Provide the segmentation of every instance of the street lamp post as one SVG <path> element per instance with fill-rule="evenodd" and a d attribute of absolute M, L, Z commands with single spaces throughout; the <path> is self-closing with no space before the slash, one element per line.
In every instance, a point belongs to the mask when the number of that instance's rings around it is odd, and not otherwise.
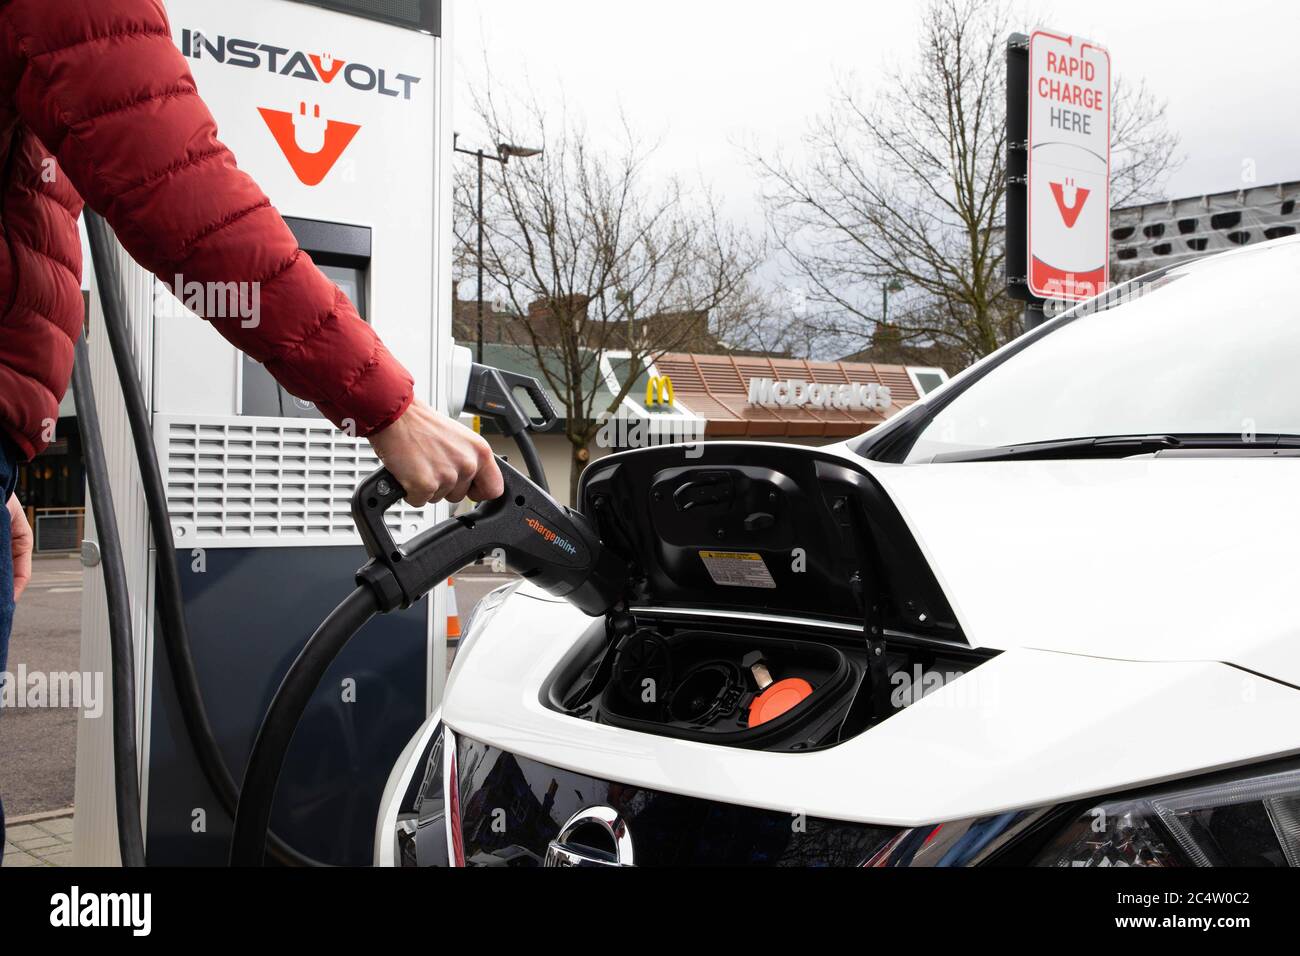
<path fill-rule="evenodd" d="M 900 293 L 905 289 L 901 281 L 897 279 L 891 279 L 882 287 L 882 324 L 888 325 L 889 311 L 889 303 L 890 295 Z"/>
<path fill-rule="evenodd" d="M 522 147 L 504 143 L 498 145 L 496 156 L 486 153 L 482 149 L 470 150 L 459 147 L 458 142 L 459 134 L 454 134 L 454 152 L 476 157 L 477 167 L 477 245 L 476 338 L 476 362 L 481 365 L 484 361 L 484 300 L 483 293 L 484 271 L 484 161 L 491 160 L 507 166 L 511 158 L 521 159 L 534 157 L 543 154 L 543 149 Z"/>

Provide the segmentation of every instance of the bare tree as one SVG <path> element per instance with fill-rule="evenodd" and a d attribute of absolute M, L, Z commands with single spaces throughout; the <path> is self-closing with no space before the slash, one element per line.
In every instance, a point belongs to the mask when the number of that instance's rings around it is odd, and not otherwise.
<path fill-rule="evenodd" d="M 1167 123 L 1167 103 L 1157 98 L 1148 88 L 1145 79 L 1134 85 L 1119 76 L 1113 84 L 1111 94 L 1112 116 L 1112 151 L 1111 204 L 1114 209 L 1165 198 L 1168 178 L 1182 163 L 1179 137 Z"/>
<path fill-rule="evenodd" d="M 506 331 L 513 342 L 531 350 L 549 389 L 560 400 L 572 449 L 571 496 L 605 416 L 615 414 L 644 370 L 668 352 L 698 347 L 702 340 L 726 336 L 725 324 L 745 310 L 738 303 L 761 253 L 747 234 L 723 221 L 710 194 L 687 191 L 675 180 L 649 186 L 646 165 L 653 153 L 625 125 L 618 149 L 608 152 L 592 146 L 581 123 L 567 118 L 555 125 L 536 104 L 527 108 L 525 122 L 514 122 L 489 93 L 478 97 L 479 116 L 494 142 L 541 143 L 545 148 L 541 157 L 507 165 L 492 164 L 486 193 L 484 267 L 487 280 L 519 318 Z M 466 245 L 476 224 L 470 183 L 458 184 L 458 232 Z M 603 352 L 623 352 L 626 372 L 612 399 L 599 363 Z"/>
<path fill-rule="evenodd" d="M 798 358 L 809 358 L 816 349 L 817 332 L 806 324 L 806 304 L 801 296 L 776 292 L 763 283 L 751 280 L 720 305 L 716 313 L 718 330 L 726 337 L 718 339 L 710 350 L 720 354 L 772 356 Z"/>
<path fill-rule="evenodd" d="M 1005 46 L 1012 29 L 1008 8 L 999 0 L 932 0 L 924 10 L 918 57 L 910 69 L 891 74 L 876 97 L 866 100 L 848 82 L 842 82 L 828 111 L 814 121 L 804 139 L 805 160 L 751 154 L 765 181 L 765 201 L 772 235 L 797 277 L 809 289 L 810 325 L 825 342 L 861 349 L 879 336 L 901 346 L 933 345 L 967 363 L 992 352 L 1021 333 L 1021 307 L 1006 297 L 1002 235 L 1006 187 Z M 1113 96 L 1114 200 L 1118 205 L 1158 196 L 1173 166 L 1178 139 L 1165 122 L 1164 107 L 1145 87 L 1119 84 Z M 880 290 L 896 283 L 904 288 L 888 328 L 881 329 Z"/>

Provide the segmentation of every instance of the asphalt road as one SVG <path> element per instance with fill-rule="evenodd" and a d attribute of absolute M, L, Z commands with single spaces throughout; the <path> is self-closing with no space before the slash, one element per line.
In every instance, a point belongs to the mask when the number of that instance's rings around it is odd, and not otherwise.
<path fill-rule="evenodd" d="M 5 710 L 0 716 L 0 794 L 9 818 L 69 807 L 73 805 L 77 710 L 45 707 Z M 15 675 L 22 664 L 29 673 L 72 673 L 79 670 L 82 567 L 76 558 L 44 558 L 36 560 L 32 583 L 17 610 L 8 667 Z M 473 568 L 455 580 L 458 610 L 463 623 L 478 600 L 510 579 Z"/>
<path fill-rule="evenodd" d="M 71 708 L 44 707 L 7 709 L 0 713 L 0 793 L 8 817 L 66 808 L 73 805 L 77 711 Z M 7 670 L 14 675 L 23 664 L 29 674 L 71 674 L 79 670 L 82 567 L 77 558 L 36 558 L 33 579 L 16 611 Z"/>

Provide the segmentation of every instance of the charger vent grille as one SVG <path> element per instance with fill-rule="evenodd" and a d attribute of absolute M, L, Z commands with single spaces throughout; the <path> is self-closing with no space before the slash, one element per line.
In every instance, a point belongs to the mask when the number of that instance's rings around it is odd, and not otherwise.
<path fill-rule="evenodd" d="M 160 422 L 161 459 L 166 463 L 167 495 L 176 546 L 305 546 L 323 543 L 355 544 L 360 541 L 351 517 L 351 498 L 357 485 L 380 466 L 366 441 L 347 438 L 328 425 L 278 423 L 266 420 L 234 419 L 208 422 L 172 420 Z M 399 541 L 428 525 L 427 512 L 403 506 L 388 512 L 388 525 Z"/>

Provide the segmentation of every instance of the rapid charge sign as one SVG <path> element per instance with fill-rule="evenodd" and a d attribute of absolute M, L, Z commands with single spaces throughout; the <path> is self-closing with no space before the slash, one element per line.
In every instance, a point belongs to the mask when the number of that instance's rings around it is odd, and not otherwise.
<path fill-rule="evenodd" d="M 1079 38 L 1038 30 L 1030 37 L 1030 51 L 1028 281 L 1031 294 L 1044 299 L 1085 300 L 1104 291 L 1109 281 L 1110 151 L 1111 113 L 1110 56 L 1105 49 Z"/>

